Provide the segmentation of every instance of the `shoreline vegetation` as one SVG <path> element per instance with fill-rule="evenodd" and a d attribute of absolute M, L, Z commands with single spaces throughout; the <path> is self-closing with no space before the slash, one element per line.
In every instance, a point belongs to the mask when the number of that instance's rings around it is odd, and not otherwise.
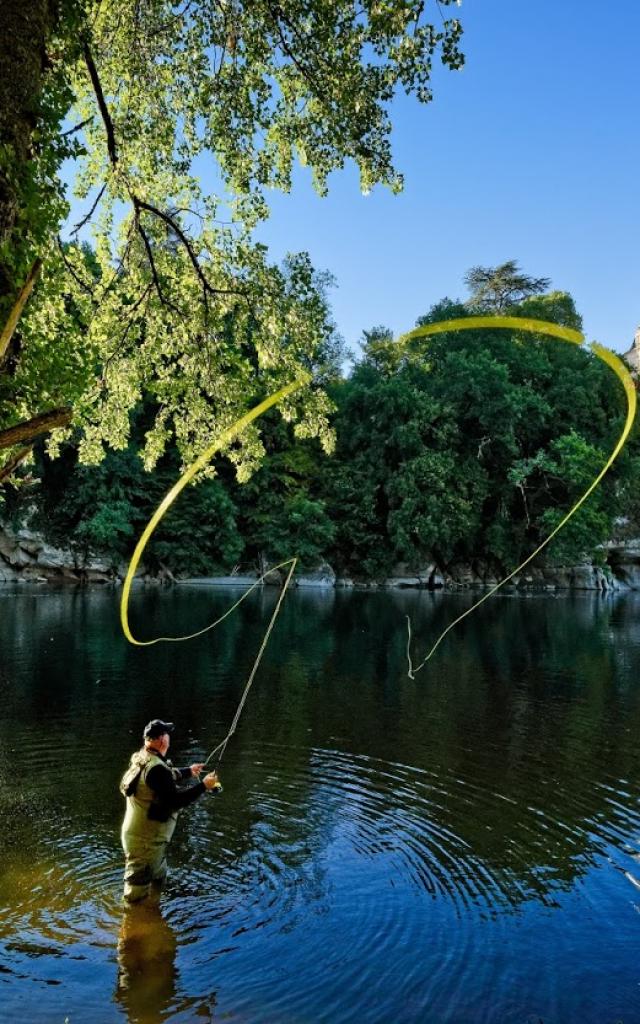
<path fill-rule="evenodd" d="M 402 587 L 431 589 L 492 586 L 503 579 L 548 537 L 598 474 L 619 437 L 625 415 L 624 396 L 614 375 L 586 349 L 508 327 L 445 332 L 403 345 L 381 326 L 363 332 L 362 351 L 347 373 L 343 346 L 334 338 L 315 374 L 330 403 L 330 450 L 291 412 L 267 411 L 254 429 L 255 460 L 250 467 L 238 460 L 235 446 L 220 454 L 169 510 L 146 547 L 140 577 L 150 582 L 253 579 L 293 555 L 298 556 L 297 586 L 327 587 Z M 158 413 L 156 400 L 143 394 L 131 414 L 130 435 L 93 464 L 82 461 L 82 435 L 72 435 L 52 452 L 39 440 L 31 463 L 3 490 L 0 511 L 0 580 L 115 582 L 123 578 L 137 538 L 186 465 L 174 438 L 152 470 L 145 463 L 145 445 Z M 589 498 L 537 559 L 514 580 L 515 588 L 609 590 L 640 589 L 640 444 L 637 424 L 617 460 Z M 488 276 L 496 295 L 474 290 L 467 303 L 443 298 L 416 322 L 419 327 L 489 312 L 548 321 L 581 331 L 582 323 L 571 296 L 563 292 L 539 293 L 549 282 L 517 276 L 522 298 L 504 303 L 495 281 L 512 282 L 518 266 L 510 263 L 498 268 L 474 268 L 466 277 Z"/>

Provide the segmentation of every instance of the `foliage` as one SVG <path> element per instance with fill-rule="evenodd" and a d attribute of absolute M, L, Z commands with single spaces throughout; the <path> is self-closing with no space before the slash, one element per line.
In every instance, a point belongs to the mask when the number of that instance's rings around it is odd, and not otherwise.
<path fill-rule="evenodd" d="M 175 451 L 152 474 L 145 471 L 133 441 L 124 451 L 108 453 L 100 466 L 86 466 L 77 462 L 77 452 L 65 445 L 61 458 L 53 461 L 41 453 L 42 495 L 40 516 L 36 521 L 55 542 L 73 546 L 81 554 L 98 551 L 117 566 L 130 556 L 134 544 L 161 498 L 175 480 L 179 467 Z M 243 543 L 236 526 L 237 511 L 232 499 L 218 480 L 205 480 L 186 491 L 166 515 L 145 552 L 145 563 L 152 571 L 163 565 L 175 573 L 207 575 L 233 566 L 242 555 Z M 23 503 L 33 502 L 33 494 L 21 496 Z M 140 444 L 143 435 L 139 432 L 137 439 Z"/>
<path fill-rule="evenodd" d="M 548 278 L 533 278 L 521 272 L 516 261 L 510 260 L 496 267 L 473 266 L 464 277 L 471 294 L 468 305 L 484 311 L 504 312 L 510 307 L 529 297 L 545 291 L 551 282 Z"/>
<path fill-rule="evenodd" d="M 22 4 L 8 0 L 3 5 L 3 32 L 8 45 L 2 48 L 0 70 L 0 325 L 4 325 L 18 289 L 25 279 L 36 257 L 44 254 L 70 209 L 59 170 L 64 160 L 78 160 L 84 150 L 78 135 L 62 130 L 62 122 L 75 101 L 70 71 L 77 59 L 79 34 L 84 20 L 80 6 L 75 0 L 60 0 L 54 5 L 35 5 L 26 13 Z"/>
<path fill-rule="evenodd" d="M 67 245 L 56 251 L 56 256 L 47 266 L 38 285 L 38 291 L 20 325 L 22 354 L 11 375 L 0 375 L 0 422 L 7 423 L 28 418 L 35 409 L 74 405 L 80 401 L 89 381 L 95 378 L 101 358 L 86 328 L 92 308 L 87 292 L 70 290 L 64 261 L 72 251 L 74 260 L 86 280 L 95 283 L 100 274 L 93 252 L 87 244 L 72 249 Z"/>
<path fill-rule="evenodd" d="M 335 530 L 326 512 L 326 503 L 319 495 L 323 490 L 323 474 L 326 470 L 326 460 L 322 460 L 319 450 L 308 442 L 296 440 L 287 424 L 270 415 L 265 422 L 266 455 L 258 472 L 246 483 L 234 489 L 234 497 L 240 512 L 240 528 L 247 546 L 247 554 L 259 564 L 281 562 L 296 553 L 301 570 L 317 566 L 332 546 Z"/>
<path fill-rule="evenodd" d="M 230 496 L 218 480 L 205 480 L 189 489 L 169 512 L 159 527 L 150 544 L 146 562 L 158 560 L 167 565 L 175 574 L 208 575 L 230 570 L 239 560 L 243 552 L 244 544 L 237 527 L 237 510 Z"/>
<path fill-rule="evenodd" d="M 365 331 L 362 355 L 348 379 L 338 379 L 334 351 L 329 349 L 323 365 L 337 441 L 335 454 L 329 458 L 314 439 L 302 438 L 274 409 L 262 419 L 262 464 L 247 482 L 239 483 L 231 460 L 221 457 L 211 469 L 217 475 L 188 490 L 164 520 L 149 550 L 150 565 L 165 564 L 175 572 L 210 573 L 213 566 L 228 571 L 237 563 L 272 564 L 297 554 L 303 570 L 328 560 L 339 573 L 367 579 L 385 578 L 398 561 L 416 567 L 435 563 L 444 571 L 458 563 L 480 563 L 500 578 L 526 558 L 557 525 L 600 470 L 619 435 L 624 417 L 624 401 L 614 375 L 586 350 L 551 338 L 501 328 L 445 333 L 400 344 L 381 326 Z M 149 515 L 180 472 L 179 454 L 173 444 L 162 457 L 154 473 L 146 472 L 139 456 L 158 409 L 148 400 L 135 414 L 133 439 L 124 451 L 109 454 L 100 467 L 79 466 L 74 448 L 66 447 L 59 461 L 44 460 L 40 498 L 47 527 L 83 546 L 107 549 L 114 561 L 127 556 Z M 640 457 L 637 430 L 612 470 L 545 553 L 545 560 L 566 565 L 597 554 L 598 546 L 615 532 L 620 516 L 637 522 Z M 579 329 L 581 320 L 569 295 L 553 292 L 529 297 L 510 309 L 511 315 L 546 319 Z M 445 298 L 417 321 L 420 325 L 474 314 L 474 308 Z M 21 501 L 33 502 L 33 494 L 27 487 Z"/>
<path fill-rule="evenodd" d="M 153 399 L 157 411 L 142 448 L 145 466 L 150 469 L 174 442 L 186 460 L 256 400 L 298 378 L 310 384 L 282 408 L 300 437 L 318 436 L 326 451 L 332 446 L 321 354 L 336 341 L 326 299 L 327 278 L 315 273 L 306 254 L 291 255 L 284 267 L 274 267 L 251 232 L 268 213 L 266 189 L 290 187 L 294 158 L 309 166 L 317 189 L 325 193 L 329 174 L 354 160 L 365 192 L 380 182 L 397 192 L 403 183 L 391 160 L 389 104 L 398 88 L 427 103 L 434 53 L 452 70 L 462 65 L 460 21 L 442 17 L 437 27 L 422 20 L 424 4 L 418 0 L 356 3 L 351 0 L 281 0 L 192 0 L 180 6 L 170 0 L 63 0 L 56 26 L 45 41 L 63 78 L 55 90 L 53 69 L 45 81 L 58 99 L 40 110 L 37 131 L 47 178 L 60 193 L 55 171 L 70 145 L 77 158 L 75 193 L 86 202 L 86 216 L 71 230 L 66 251 L 55 242 L 63 208 L 24 211 L 38 230 L 24 227 L 28 259 L 44 258 L 43 282 L 29 307 L 19 354 L 20 371 L 10 383 L 11 418 L 30 416 L 61 392 L 74 404 L 74 425 L 83 429 L 79 452 L 82 462 L 99 463 L 107 447 L 124 451 L 129 439 L 130 413 L 142 399 Z M 257 425 L 231 449 L 239 474 L 246 478 L 264 454 Z M 79 241 L 90 230 L 98 273 L 90 274 Z M 60 148 L 60 138 L 76 140 Z"/>
<path fill-rule="evenodd" d="M 38 459 L 43 491 L 40 514 L 36 522 L 56 544 L 70 544 L 80 552 L 97 550 L 109 557 L 115 564 L 130 552 L 136 535 L 141 529 L 154 500 L 160 493 L 159 480 L 145 480 L 139 458 L 133 447 L 109 455 L 99 467 L 87 467 L 78 463 L 76 449 L 65 444 L 60 458 L 53 461 L 40 449 Z M 29 492 L 22 496 L 23 503 L 29 503 Z"/>
<path fill-rule="evenodd" d="M 620 505 L 615 522 L 615 537 L 626 539 L 632 538 L 637 539 L 640 535 L 640 452 L 636 443 L 632 450 L 633 454 L 627 454 L 627 471 L 618 490 L 618 494 Z"/>
<path fill-rule="evenodd" d="M 479 330 L 441 334 L 399 346 L 382 327 L 365 333 L 364 357 L 338 395 L 336 466 L 329 471 L 331 517 L 336 526 L 338 564 L 350 571 L 366 566 L 367 575 L 386 575 L 393 558 L 416 566 L 434 557 L 442 569 L 458 561 L 483 560 L 500 576 L 523 560 L 550 532 L 594 478 L 615 443 L 623 422 L 622 395 L 610 372 L 591 354 L 562 342 L 506 330 Z M 555 562 L 572 562 L 591 554 L 612 531 L 614 520 L 632 500 L 635 458 L 631 446 L 546 555 Z M 571 297 L 562 293 L 528 297 L 509 309 L 510 314 L 549 320 L 580 329 L 580 320 Z M 443 299 L 418 321 L 418 325 L 472 315 L 479 309 Z"/>
<path fill-rule="evenodd" d="M 566 501 L 572 504 L 579 499 L 605 463 L 609 451 L 589 443 L 572 429 L 568 434 L 562 436 L 553 441 L 546 452 L 539 452 L 517 482 L 525 494 L 523 484 L 528 484 L 529 489 L 535 488 L 534 480 L 548 492 L 547 506 L 538 516 L 542 533 L 549 533 L 562 521 L 567 510 Z M 594 551 L 595 547 L 611 537 L 613 520 L 620 503 L 616 487 L 600 485 L 552 543 L 551 556 L 555 561 L 568 563 Z M 555 505 L 558 493 L 563 504 Z"/>

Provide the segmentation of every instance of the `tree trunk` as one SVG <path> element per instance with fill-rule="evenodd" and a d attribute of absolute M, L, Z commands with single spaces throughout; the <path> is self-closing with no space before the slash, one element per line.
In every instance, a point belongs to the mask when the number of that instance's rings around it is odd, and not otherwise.
<path fill-rule="evenodd" d="M 33 157 L 32 136 L 40 115 L 39 110 L 46 64 L 46 43 L 55 25 L 59 0 L 2 0 L 2 28 L 0 32 L 0 326 L 4 326 L 23 284 L 29 266 L 37 256 L 36 251 L 29 252 L 25 241 L 31 234 L 23 191 L 29 179 L 29 166 Z"/>

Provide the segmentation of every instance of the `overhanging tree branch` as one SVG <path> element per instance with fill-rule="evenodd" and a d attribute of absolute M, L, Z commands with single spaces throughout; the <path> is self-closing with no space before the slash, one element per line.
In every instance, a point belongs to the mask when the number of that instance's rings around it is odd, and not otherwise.
<path fill-rule="evenodd" d="M 108 110 L 97 69 L 88 45 L 85 41 L 83 48 L 83 54 L 94 92 L 106 131 L 108 155 L 112 166 L 116 169 L 118 162 L 118 157 L 114 127 Z"/>
<path fill-rule="evenodd" d="M 322 57 L 310 48 L 309 40 L 301 36 L 295 23 L 286 14 L 282 7 L 277 3 L 266 3 L 269 13 L 276 28 L 282 49 L 289 58 L 310 87 L 311 92 L 322 104 L 328 113 L 332 113 L 333 105 L 325 90 L 320 83 L 321 78 L 330 76 L 330 68 L 313 68 L 310 62 L 315 57 L 322 63 Z M 282 29 L 281 22 L 285 25 L 291 34 L 297 41 L 302 52 L 307 53 L 309 60 L 305 63 L 298 59 L 294 51 L 287 41 Z M 372 152 L 357 134 L 352 133 L 351 138 L 354 154 L 368 158 L 372 157 Z"/>
<path fill-rule="evenodd" d="M 194 250 L 193 245 L 175 218 L 157 207 L 141 199 L 130 186 L 129 182 L 125 182 L 127 190 L 136 214 L 135 223 L 146 250 L 155 287 L 162 303 L 179 313 L 176 307 L 168 301 L 161 289 L 152 249 L 151 241 L 140 223 L 139 212 L 144 210 L 163 221 L 176 236 L 184 247 L 200 283 L 202 287 L 204 304 L 208 311 L 208 296 L 236 294 L 246 296 L 246 291 L 240 288 L 215 288 L 208 280 Z M 84 58 L 106 132 L 108 156 L 114 171 L 119 169 L 119 159 L 114 126 L 107 105 L 97 69 L 88 45 L 85 41 L 83 49 Z M 84 225 L 93 212 L 106 187 L 105 183 L 89 215 L 81 224 Z"/>
<path fill-rule="evenodd" d="M 68 426 L 72 418 L 72 411 L 70 407 L 60 407 L 37 415 L 32 418 L 0 431 L 0 449 L 11 447 L 26 442 L 33 441 L 38 437 L 49 432 L 54 429 Z"/>
<path fill-rule="evenodd" d="M 56 242 L 63 261 L 68 272 L 78 286 L 91 296 L 95 300 L 93 289 L 79 276 L 67 258 L 62 240 L 57 236 Z"/>
<path fill-rule="evenodd" d="M 177 236 L 185 248 L 197 276 L 202 286 L 204 295 L 225 295 L 229 294 L 246 295 L 246 291 L 239 288 L 217 288 L 212 286 L 205 275 L 190 241 L 175 219 L 160 209 L 132 195 L 132 199 L 136 211 L 145 210 L 153 214 L 163 221 Z"/>
<path fill-rule="evenodd" d="M 61 133 L 60 137 L 63 138 L 71 135 L 79 131 L 83 128 L 93 120 L 92 115 L 78 124 Z"/>
<path fill-rule="evenodd" d="M 93 215 L 103 196 L 107 186 L 107 182 L 104 182 L 98 194 L 89 211 L 74 227 L 72 233 L 73 235 L 77 235 L 80 230 L 87 224 Z"/>
<path fill-rule="evenodd" d="M 180 315 L 180 311 L 177 306 L 165 297 L 162 288 L 156 266 L 152 248 L 150 241 L 136 214 L 136 227 L 142 239 L 148 258 L 155 288 L 161 303 Z"/>
<path fill-rule="evenodd" d="M 36 258 L 29 272 L 26 280 L 20 291 L 0 336 L 0 363 L 3 359 L 25 305 L 33 289 L 39 275 L 42 264 L 41 258 Z"/>

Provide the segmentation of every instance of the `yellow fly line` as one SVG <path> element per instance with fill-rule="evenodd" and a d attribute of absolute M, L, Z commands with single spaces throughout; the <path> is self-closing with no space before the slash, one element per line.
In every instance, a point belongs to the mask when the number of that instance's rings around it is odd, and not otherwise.
<path fill-rule="evenodd" d="M 120 609 L 121 624 L 126 638 L 135 646 L 148 646 L 161 642 L 179 642 L 197 637 L 211 630 L 231 614 L 253 589 L 261 584 L 268 573 L 257 579 L 239 599 L 218 620 L 191 634 L 140 641 L 131 634 L 128 613 L 131 585 L 144 550 L 159 523 L 181 492 L 208 463 L 214 454 L 239 435 L 250 423 L 304 385 L 307 381 L 300 379 L 269 396 L 216 437 L 211 444 L 186 470 L 160 503 L 140 537 L 130 562 L 123 586 Z M 415 667 L 411 657 L 411 623 L 408 617 L 407 661 L 409 678 L 413 678 L 432 656 L 446 635 L 460 622 L 518 574 L 550 543 L 596 488 L 621 451 L 629 435 L 636 413 L 637 398 L 634 383 L 627 368 L 615 354 L 594 341 L 590 346 L 591 352 L 614 371 L 624 387 L 627 401 L 626 421 L 617 443 L 600 471 L 584 493 L 541 544 L 519 565 L 486 593 L 442 632 L 420 664 Z M 581 332 L 549 322 L 535 319 L 503 316 L 478 316 L 444 321 L 420 327 L 402 336 L 398 343 L 406 346 L 416 339 L 438 334 L 485 328 L 504 328 L 557 338 L 581 346 L 585 339 Z M 291 558 L 268 571 L 291 566 L 281 598 L 289 585 L 297 559 Z"/>
<path fill-rule="evenodd" d="M 145 549 L 156 528 L 168 510 L 182 491 L 209 462 L 215 453 L 240 434 L 250 424 L 270 408 L 280 403 L 287 397 L 305 384 L 307 380 L 299 379 L 281 389 L 265 399 L 217 436 L 208 447 L 187 469 L 165 496 L 146 526 L 137 544 L 130 562 L 124 582 L 120 606 L 120 618 L 123 631 L 127 640 L 134 645 L 143 647 L 162 642 L 177 642 L 195 638 L 214 628 L 237 608 L 253 589 L 262 583 L 267 573 L 260 577 L 224 615 L 209 625 L 191 634 L 171 637 L 158 637 L 154 639 L 143 641 L 137 639 L 132 635 L 129 624 L 128 611 L 131 586 L 139 563 Z M 295 564 L 296 559 L 290 559 L 278 566 L 274 566 L 269 573 L 285 565 Z"/>
<path fill-rule="evenodd" d="M 590 346 L 591 351 L 615 373 L 624 387 L 627 403 L 627 412 L 625 424 L 614 448 L 600 471 L 584 493 L 541 544 L 517 567 L 488 591 L 459 617 L 452 621 L 438 637 L 424 659 L 415 667 L 411 655 L 411 622 L 407 615 L 408 634 L 407 645 L 408 675 L 412 680 L 430 659 L 446 635 L 458 624 L 525 568 L 549 543 L 567 523 L 594 491 L 621 451 L 629 435 L 636 413 L 637 397 L 634 382 L 626 366 L 615 354 L 594 341 Z M 399 342 L 406 345 L 415 339 L 437 334 L 484 328 L 505 328 L 558 338 L 581 346 L 585 339 L 581 332 L 545 321 L 526 318 L 495 316 L 479 316 L 440 322 L 420 327 L 402 336 Z"/>

